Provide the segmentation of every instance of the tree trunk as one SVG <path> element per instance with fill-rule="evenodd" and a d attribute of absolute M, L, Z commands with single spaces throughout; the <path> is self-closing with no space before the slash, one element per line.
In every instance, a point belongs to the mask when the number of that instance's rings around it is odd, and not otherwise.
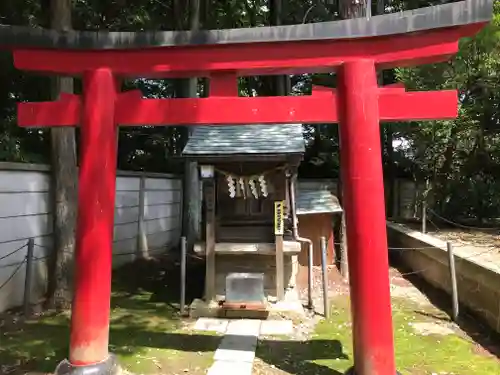
<path fill-rule="evenodd" d="M 75 244 L 75 236 L 77 205 L 77 170 L 75 136 L 75 129 L 71 127 L 51 128 L 51 147 L 54 213 L 54 257 L 51 271 L 49 275 L 48 296 L 48 307 L 59 309 L 69 308 L 71 301 L 71 296 L 73 269 L 73 255 Z M 50 4 L 50 25 L 52 29 L 64 31 L 71 29 L 71 0 L 52 0 Z M 68 77 L 56 77 L 53 81 L 51 92 L 53 99 L 58 98 L 61 93 L 73 93 L 73 79 Z"/>
<path fill-rule="evenodd" d="M 342 19 L 351 19 L 365 17 L 367 16 L 367 0 L 340 0 L 339 5 L 339 14 Z"/>
<path fill-rule="evenodd" d="M 283 2 L 282 0 L 270 0 L 270 22 L 271 26 L 279 26 L 282 24 Z M 275 95 L 279 96 L 283 96 L 287 95 L 287 89 L 289 85 L 287 81 L 289 81 L 289 76 L 285 75 L 274 76 L 274 86 L 273 90 Z"/>
<path fill-rule="evenodd" d="M 386 195 L 387 199 L 386 206 L 386 212 L 388 217 L 392 217 L 394 214 L 393 210 L 395 198 L 395 193 L 394 188 L 395 184 L 394 182 L 396 178 L 394 159 L 393 134 L 392 124 L 389 123 L 384 125 L 384 129 L 386 134 L 385 141 L 385 145 L 387 156 L 387 165 L 386 176 L 385 181 L 387 182 L 385 185 L 385 189 L 388 189 L 388 193 Z"/>
<path fill-rule="evenodd" d="M 381 134 L 385 133 L 384 141 L 382 144 L 382 151 L 385 147 L 387 157 L 386 162 L 385 177 L 384 179 L 386 183 L 384 187 L 387 192 L 385 195 L 386 199 L 386 215 L 391 218 L 394 214 L 393 209 L 395 205 L 395 193 L 394 189 L 396 176 L 394 165 L 393 131 L 392 124 L 388 123 L 381 126 Z M 376 7 L 376 14 L 381 15 L 385 13 L 385 8 L 386 0 L 377 0 Z M 379 86 L 383 86 L 385 84 L 383 71 L 379 71 L 378 78 Z"/>
<path fill-rule="evenodd" d="M 349 19 L 365 17 L 367 16 L 367 0 L 340 0 L 339 5 L 339 14 L 342 19 Z M 345 233 L 345 228 L 342 228 L 343 232 L 343 238 L 341 248 L 340 272 L 344 279 L 347 280 L 349 279 L 348 265 L 348 246 L 347 239 Z M 346 187 L 343 183 L 341 177 L 341 173 L 339 173 L 338 180 L 340 200 L 342 202 L 343 191 Z M 340 160 L 340 153 L 339 158 Z"/>
<path fill-rule="evenodd" d="M 198 167 L 198 162 L 186 161 L 184 169 L 184 186 L 183 209 L 183 234 L 187 240 L 188 252 L 193 249 L 195 241 L 199 238 L 200 230 L 201 197 Z M 181 79 L 177 82 L 176 93 L 176 97 L 196 97 L 198 89 L 198 82 L 197 78 Z M 196 31 L 200 29 L 200 0 L 189 0 L 189 30 Z M 192 131 L 192 127 L 188 127 L 187 131 L 188 135 L 188 140 Z"/>
<path fill-rule="evenodd" d="M 385 10 L 386 0 L 377 0 L 377 15 L 381 15 L 385 13 Z"/>

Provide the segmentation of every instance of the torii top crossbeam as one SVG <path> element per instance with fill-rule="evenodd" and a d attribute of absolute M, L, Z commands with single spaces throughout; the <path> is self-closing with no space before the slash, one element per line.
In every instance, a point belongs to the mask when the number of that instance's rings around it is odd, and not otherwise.
<path fill-rule="evenodd" d="M 214 73 L 229 70 L 236 71 L 239 76 L 250 75 L 308 73 L 330 71 L 338 64 L 365 56 L 374 59 L 379 67 L 391 67 L 436 62 L 448 58 L 457 52 L 459 38 L 472 35 L 491 19 L 492 0 L 467 0 L 462 2 L 372 17 L 329 22 L 286 26 L 188 32 L 59 32 L 47 30 L 10 27 L 0 28 L 0 45 L 16 47 L 14 59 L 16 67 L 22 70 L 42 71 L 70 75 L 76 75 L 95 67 L 108 66 L 118 75 L 147 77 L 209 76 Z"/>

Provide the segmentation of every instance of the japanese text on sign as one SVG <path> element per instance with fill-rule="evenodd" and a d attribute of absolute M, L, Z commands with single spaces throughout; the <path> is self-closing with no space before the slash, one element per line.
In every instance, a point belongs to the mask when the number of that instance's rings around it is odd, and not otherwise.
<path fill-rule="evenodd" d="M 283 216 L 284 206 L 284 201 L 278 201 L 274 202 L 274 228 L 275 235 L 283 235 L 284 233 L 284 220 Z"/>

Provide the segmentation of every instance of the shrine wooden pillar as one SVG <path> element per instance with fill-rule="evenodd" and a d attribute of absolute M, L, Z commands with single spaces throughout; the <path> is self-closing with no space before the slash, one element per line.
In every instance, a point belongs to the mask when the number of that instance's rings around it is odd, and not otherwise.
<path fill-rule="evenodd" d="M 215 300 L 216 294 L 216 283 L 215 279 L 216 271 L 216 260 L 215 247 L 216 243 L 215 232 L 215 178 L 207 178 L 203 180 L 203 186 L 205 201 L 205 232 L 205 254 L 206 258 L 205 271 L 206 275 L 205 280 L 205 299 L 207 303 Z"/>

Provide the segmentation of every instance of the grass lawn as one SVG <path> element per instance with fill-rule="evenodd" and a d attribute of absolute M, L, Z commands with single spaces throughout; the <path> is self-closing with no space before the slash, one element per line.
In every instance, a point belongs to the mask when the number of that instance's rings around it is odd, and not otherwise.
<path fill-rule="evenodd" d="M 149 280 L 145 288 L 140 287 L 136 276 L 132 289 L 129 284 L 124 287 L 123 278 L 115 282 L 112 303 L 110 334 L 110 351 L 116 354 L 125 369 L 136 374 L 167 374 L 186 373 L 198 375 L 204 374 L 212 362 L 213 354 L 222 338 L 212 335 L 202 335 L 190 332 L 185 321 L 180 318 L 176 309 L 169 304 L 165 295 L 158 286 L 162 284 L 160 280 Z M 67 357 L 69 336 L 69 313 L 62 313 L 24 322 L 0 321 L 0 374 L 48 373 L 54 371 L 59 361 Z"/>
<path fill-rule="evenodd" d="M 500 374 L 500 361 L 494 356 L 479 348 L 477 344 L 459 330 L 451 331 L 446 316 L 439 310 L 430 306 L 423 307 L 407 300 L 393 299 L 397 365 L 399 371 L 404 375 L 448 374 L 461 375 L 493 375 Z M 257 355 L 265 365 L 255 369 L 254 374 L 293 374 L 310 375 L 343 374 L 352 364 L 352 350 L 349 302 L 347 296 L 340 296 L 333 303 L 331 318 L 320 323 L 310 341 L 304 343 L 289 341 L 264 341 L 259 344 Z M 416 330 L 417 326 L 427 328 L 424 335 Z M 441 330 L 449 332 L 445 335 Z"/>

